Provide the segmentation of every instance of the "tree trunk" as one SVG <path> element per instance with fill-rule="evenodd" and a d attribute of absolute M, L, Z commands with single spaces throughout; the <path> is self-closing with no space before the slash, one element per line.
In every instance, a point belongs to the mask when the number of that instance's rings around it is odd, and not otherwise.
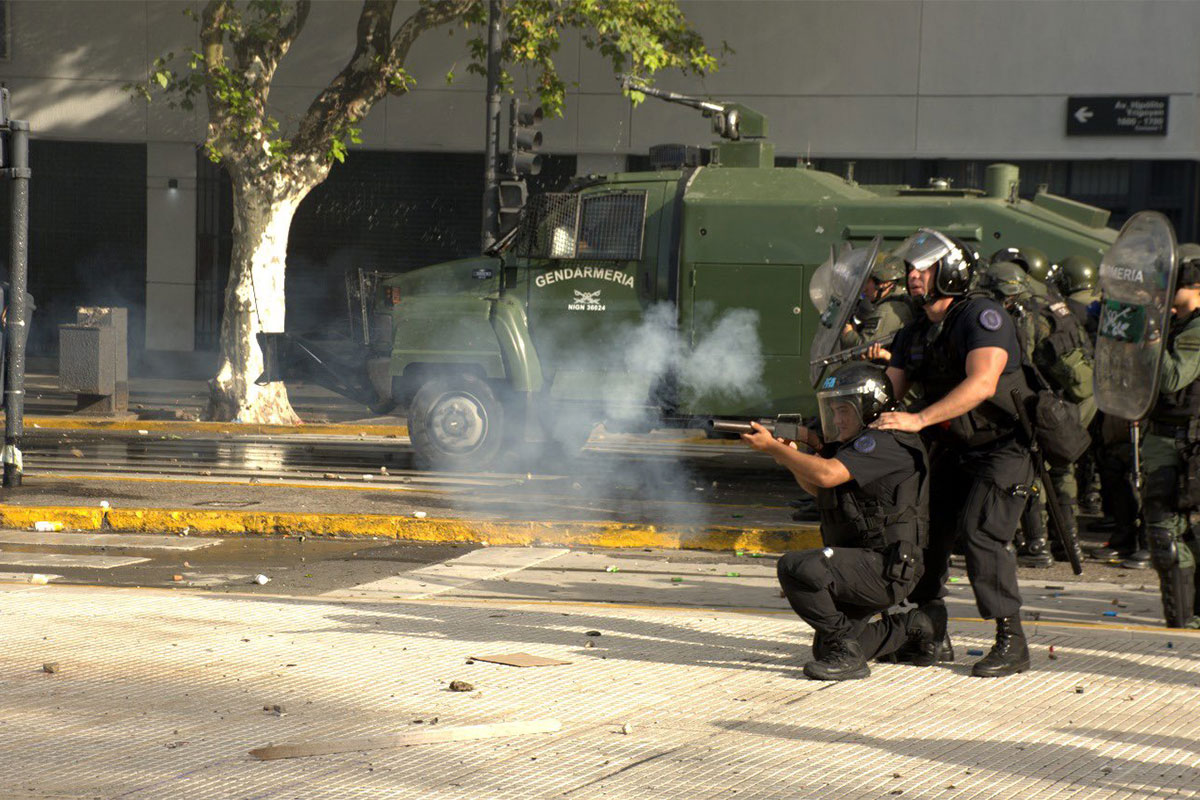
<path fill-rule="evenodd" d="M 298 424 L 302 422 L 293 409 L 282 381 L 258 386 L 253 382 L 263 372 L 263 357 L 255 335 L 260 331 L 283 332 L 285 320 L 285 266 L 290 226 L 299 203 L 320 180 L 310 183 L 292 179 L 284 191 L 278 191 L 285 178 L 276 178 L 273 192 L 267 193 L 236 173 L 233 177 L 233 236 L 230 272 L 225 292 L 225 302 L 220 341 L 221 358 L 218 373 L 210 383 L 209 417 L 216 420 L 276 424 Z"/>

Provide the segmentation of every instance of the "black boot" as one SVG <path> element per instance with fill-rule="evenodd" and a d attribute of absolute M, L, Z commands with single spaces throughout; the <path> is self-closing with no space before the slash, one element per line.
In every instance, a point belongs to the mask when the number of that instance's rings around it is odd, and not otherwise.
<path fill-rule="evenodd" d="M 954 662 L 954 652 L 947 628 L 947 613 L 945 605 L 939 601 L 921 606 L 919 610 L 924 618 L 929 620 L 934 630 L 927 642 L 924 636 L 913 637 L 913 628 L 914 614 L 910 611 L 905 623 L 910 637 L 900 648 L 893 653 L 876 659 L 885 663 L 908 663 L 917 666 L 930 666 L 938 662 Z"/>
<path fill-rule="evenodd" d="M 978 677 L 1001 677 L 1019 673 L 1030 668 L 1030 657 L 1025 637 L 1018 617 L 996 618 L 996 641 L 989 653 L 973 665 L 972 675 Z"/>
<path fill-rule="evenodd" d="M 1029 568 L 1047 568 L 1053 566 L 1053 559 L 1049 551 L 1045 523 L 1042 516 L 1043 505 L 1040 500 L 1035 501 L 1031 500 L 1022 515 L 1021 524 L 1024 534 L 1023 542 L 1017 546 L 1017 561 L 1019 566 Z"/>
<path fill-rule="evenodd" d="M 828 652 L 828 647 L 820 631 L 815 631 L 814 634 L 811 647 L 813 660 L 820 661 L 824 659 Z"/>
<path fill-rule="evenodd" d="M 831 639 L 827 644 L 825 658 L 809 662 L 803 667 L 804 674 L 811 679 L 829 681 L 840 681 L 866 678 L 871 674 L 860 644 L 855 639 Z"/>
<path fill-rule="evenodd" d="M 929 622 L 928 636 L 921 635 L 924 631 L 918 634 L 920 638 L 914 638 L 910 630 L 910 641 L 913 645 L 911 663 L 916 666 L 930 666 L 941 661 L 953 661 L 953 649 L 947 629 L 947 611 L 944 604 L 936 603 L 924 606 L 911 616 L 919 615 L 916 622 L 922 617 Z"/>

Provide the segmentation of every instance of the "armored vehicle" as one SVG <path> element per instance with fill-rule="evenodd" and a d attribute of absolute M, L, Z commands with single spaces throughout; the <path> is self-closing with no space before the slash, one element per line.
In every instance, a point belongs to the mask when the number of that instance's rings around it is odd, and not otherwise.
<path fill-rule="evenodd" d="M 744 419 L 816 411 L 809 359 L 828 354 L 810 347 L 819 328 L 839 328 L 858 297 L 824 297 L 819 310 L 810 297 L 810 281 L 835 250 L 864 250 L 878 237 L 884 250 L 926 225 L 975 245 L 983 257 L 1005 246 L 1038 247 L 1056 261 L 1074 255 L 1098 261 L 1117 233 L 1106 226 L 1109 212 L 1044 192 L 1020 199 L 1018 168 L 1003 163 L 989 166 L 981 189 L 865 184 L 801 165 L 777 168 L 764 116 L 741 104 L 708 101 L 644 87 L 633 87 L 665 100 L 691 106 L 711 118 L 719 140 L 700 158 L 698 148 L 668 146 L 653 149 L 654 171 L 579 176 L 563 192 L 531 196 L 519 223 L 488 254 L 396 274 L 358 282 L 357 354 L 352 360 L 328 342 L 298 334 L 261 334 L 268 365 L 262 380 L 281 379 L 304 368 L 308 375 L 372 405 L 392 404 L 406 415 L 417 458 L 430 464 L 483 470 L 510 444 L 554 441 L 577 450 L 595 423 L 632 430 L 672 426 L 701 427 L 714 417 Z"/>

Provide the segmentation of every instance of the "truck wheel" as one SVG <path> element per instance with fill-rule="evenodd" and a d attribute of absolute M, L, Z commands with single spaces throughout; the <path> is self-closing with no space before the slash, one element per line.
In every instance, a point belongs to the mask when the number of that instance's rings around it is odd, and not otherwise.
<path fill-rule="evenodd" d="M 504 408 L 486 382 L 472 375 L 449 375 L 434 378 L 422 385 L 413 398 L 408 417 L 409 434 L 419 464 L 427 467 L 457 470 L 485 470 L 499 453 L 504 433 Z"/>

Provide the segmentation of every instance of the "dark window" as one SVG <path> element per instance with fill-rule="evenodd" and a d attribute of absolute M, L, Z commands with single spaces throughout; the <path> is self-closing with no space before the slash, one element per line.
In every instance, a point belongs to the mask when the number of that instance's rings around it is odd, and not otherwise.
<path fill-rule="evenodd" d="M 576 257 L 583 260 L 613 260 L 620 261 L 637 260 L 641 257 L 646 201 L 646 193 L 641 191 L 589 195 L 583 199 Z"/>
<path fill-rule="evenodd" d="M 0 0 L 0 60 L 6 61 L 10 59 L 10 33 L 11 29 L 10 4 L 7 0 Z"/>

